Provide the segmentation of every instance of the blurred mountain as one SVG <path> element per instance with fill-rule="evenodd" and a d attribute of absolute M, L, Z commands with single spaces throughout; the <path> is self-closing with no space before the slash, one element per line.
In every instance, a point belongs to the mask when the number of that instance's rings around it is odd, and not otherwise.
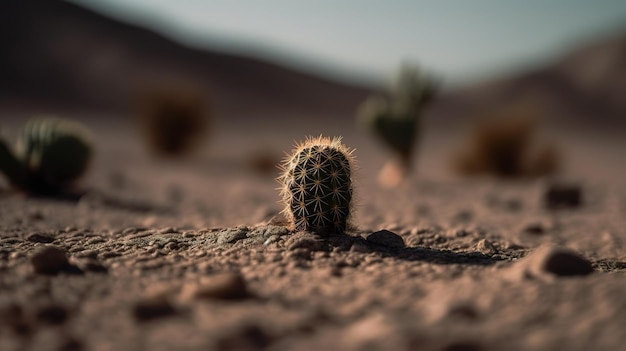
<path fill-rule="evenodd" d="M 220 113 L 237 115 L 344 114 L 352 115 L 356 105 L 368 94 L 368 89 L 334 81 L 252 58 L 186 47 L 150 30 L 118 21 L 69 2 L 52 0 L 4 0 L 0 12 L 0 101 L 18 101 L 24 104 L 38 104 L 76 108 L 92 108 L 108 111 L 124 111 L 131 108 L 142 91 L 163 85 L 198 88 L 207 94 Z"/>
<path fill-rule="evenodd" d="M 479 117 L 492 111 L 505 110 L 509 107 L 524 108 L 537 113 L 539 117 L 549 122 L 560 122 L 602 125 L 612 125 L 616 123 L 626 123 L 626 32 L 586 44 L 549 65 L 514 76 L 460 88 L 441 98 L 436 109 L 436 116 L 452 118 L 456 117 Z"/>
<path fill-rule="evenodd" d="M 165 85 L 187 91 L 189 87 L 198 89 L 209 97 L 220 114 L 231 116 L 253 116 L 278 118 L 332 116 L 353 117 L 356 106 L 374 89 L 340 82 L 253 58 L 187 47 L 150 30 L 116 20 L 69 2 L 52 0 L 4 0 L 0 13 L 0 103 L 21 103 L 26 105 L 97 109 L 101 111 L 129 111 L 144 91 Z M 513 76 L 454 89 L 443 94 L 435 103 L 429 115 L 436 121 L 453 121 L 512 106 L 532 107 L 547 120 L 601 124 L 626 121 L 626 32 L 619 35 L 584 46 L 550 65 Z"/>

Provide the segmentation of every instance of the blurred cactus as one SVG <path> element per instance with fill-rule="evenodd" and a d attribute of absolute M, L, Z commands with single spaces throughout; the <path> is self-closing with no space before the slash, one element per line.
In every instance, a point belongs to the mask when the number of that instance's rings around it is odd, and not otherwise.
<path fill-rule="evenodd" d="M 140 99 L 139 114 L 139 120 L 149 146 L 152 151 L 161 156 L 176 157 L 187 154 L 195 148 L 208 131 L 210 114 L 208 105 L 201 91 L 184 84 L 170 84 L 144 90 L 143 95 Z"/>
<path fill-rule="evenodd" d="M 52 194 L 60 192 L 69 186 L 84 174 L 91 158 L 92 149 L 87 130 L 77 123 L 54 118 L 42 118 L 27 122 L 18 140 L 15 155 L 4 142 L 0 143 L 0 168 L 15 187 L 20 188 L 30 193 L 41 194 Z"/>
<path fill-rule="evenodd" d="M 431 102 L 437 91 L 438 85 L 432 77 L 421 72 L 417 67 L 410 65 L 403 65 L 387 97 L 377 95 L 369 97 L 361 106 L 358 114 L 359 122 L 372 131 L 393 151 L 397 158 L 392 164 L 402 168 L 399 172 L 406 173 L 410 170 L 414 147 L 417 141 L 420 131 L 421 118 L 424 108 Z"/>
<path fill-rule="evenodd" d="M 526 177 L 541 176 L 553 173 L 558 169 L 560 158 L 556 148 L 549 144 L 538 144 L 535 138 L 537 126 L 535 115 L 526 108 L 517 107 L 501 111 L 496 115 L 481 121 L 476 127 L 470 137 L 469 141 L 453 159 L 453 167 L 460 173 L 468 175 L 491 174 L 500 177 Z"/>
<path fill-rule="evenodd" d="M 347 229 L 351 213 L 351 202 L 353 195 L 352 169 L 354 164 L 353 151 L 342 144 L 341 138 L 326 138 L 321 136 L 316 138 L 309 138 L 303 143 L 297 145 L 292 154 L 287 157 L 282 164 L 283 174 L 277 179 L 281 184 L 281 195 L 285 207 L 283 212 L 288 218 L 296 230 L 306 230 L 316 232 L 320 234 L 342 233 Z"/>

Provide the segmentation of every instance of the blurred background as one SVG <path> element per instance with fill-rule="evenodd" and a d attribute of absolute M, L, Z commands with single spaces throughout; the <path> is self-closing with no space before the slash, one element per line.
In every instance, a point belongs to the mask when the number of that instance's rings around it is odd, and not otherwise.
<path fill-rule="evenodd" d="M 564 153 L 591 162 L 589 145 L 616 151 L 624 135 L 626 116 L 626 2 L 617 0 L 501 1 L 495 0 L 461 1 L 310 1 L 270 0 L 266 1 L 136 0 L 4 0 L 0 14 L 0 126 L 8 138 L 27 118 L 46 113 L 83 121 L 92 128 L 102 144 L 128 155 L 141 138 L 148 153 L 179 155 L 196 146 L 222 160 L 212 163 L 223 165 L 236 159 L 273 175 L 273 165 L 283 152 L 307 135 L 344 135 L 347 143 L 356 148 L 365 170 L 378 170 L 390 153 L 355 123 L 356 110 L 369 95 L 384 92 L 401 63 L 412 62 L 439 79 L 439 94 L 422 114 L 418 145 L 420 162 L 440 161 L 442 172 L 451 152 L 482 117 L 516 115 L 521 110 L 548 131 L 547 139 L 564 146 Z M 178 144 L 169 136 L 157 135 L 162 130 L 188 135 L 191 141 Z M 186 122 L 181 125 L 158 119 L 161 113 Z M 588 143 L 574 151 L 567 149 L 573 140 Z M 438 167 L 416 167 L 418 171 L 437 171 Z"/>
<path fill-rule="evenodd" d="M 416 62 L 441 76 L 446 94 L 442 100 L 448 104 L 471 101 L 483 104 L 488 100 L 533 99 L 553 104 L 568 100 L 564 112 L 578 118 L 609 119 L 625 113 L 620 88 L 625 86 L 623 63 L 626 50 L 626 4 L 622 1 L 530 1 L 522 2 L 484 0 L 468 2 L 408 1 L 323 1 L 310 2 L 277 0 L 267 2 L 243 1 L 238 2 L 185 0 L 174 3 L 164 0 L 126 0 L 28 1 L 9 0 L 4 2 L 1 20 L 3 54 L 0 58 L 0 96 L 3 106 L 39 103 L 52 107 L 93 108 L 103 111 L 124 111 L 137 92 L 159 82 L 191 84 L 206 92 L 220 113 L 267 115 L 352 113 L 351 109 L 369 90 L 382 88 L 403 61 Z"/>

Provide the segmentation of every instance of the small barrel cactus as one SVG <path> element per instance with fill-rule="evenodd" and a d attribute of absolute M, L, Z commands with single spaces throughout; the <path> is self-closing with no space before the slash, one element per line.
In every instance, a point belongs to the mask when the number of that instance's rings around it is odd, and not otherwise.
<path fill-rule="evenodd" d="M 353 151 L 342 144 L 340 137 L 332 139 L 320 136 L 316 138 L 309 138 L 303 143 L 297 145 L 292 154 L 285 159 L 281 166 L 283 173 L 278 179 L 281 184 L 281 192 L 282 200 L 285 206 L 283 212 L 288 218 L 296 230 L 306 230 L 321 234 L 338 233 L 344 233 L 348 226 L 351 214 L 351 203 L 353 196 L 353 183 L 352 178 L 354 159 L 352 155 Z"/>
<path fill-rule="evenodd" d="M 55 118 L 40 118 L 28 122 L 21 133 L 17 146 L 17 159 L 20 160 L 28 175 L 28 179 L 25 183 L 28 191 L 39 193 L 54 193 L 64 188 L 82 176 L 86 170 L 91 159 L 92 149 L 87 130 L 77 123 Z"/>

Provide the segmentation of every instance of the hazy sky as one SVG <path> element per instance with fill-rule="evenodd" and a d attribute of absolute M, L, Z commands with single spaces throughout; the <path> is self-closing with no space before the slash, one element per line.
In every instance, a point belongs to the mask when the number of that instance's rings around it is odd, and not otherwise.
<path fill-rule="evenodd" d="M 620 29 L 626 34 L 626 0 L 356 0 L 74 0 L 127 20 L 148 25 L 167 35 L 196 46 L 207 46 L 235 52 L 253 52 L 276 60 L 319 70 L 327 70 L 345 77 L 369 80 L 384 80 L 405 60 L 417 62 L 438 73 L 451 83 L 485 78 L 489 76 L 554 59 L 580 42 Z"/>

